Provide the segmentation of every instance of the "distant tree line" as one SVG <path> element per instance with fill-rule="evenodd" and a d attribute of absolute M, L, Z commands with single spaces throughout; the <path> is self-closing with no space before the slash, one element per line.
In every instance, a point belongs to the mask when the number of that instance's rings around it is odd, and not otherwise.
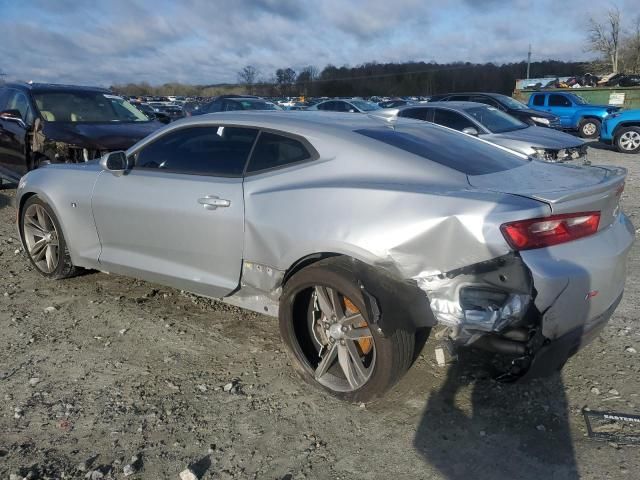
<path fill-rule="evenodd" d="M 353 67 L 328 65 L 322 70 L 310 65 L 297 72 L 290 66 L 278 69 L 266 79 L 254 66 L 248 65 L 238 72 L 238 84 L 208 85 L 192 85 L 175 83 L 153 86 L 147 83 L 114 84 L 111 89 L 126 95 L 162 95 L 211 96 L 234 93 L 267 96 L 397 96 L 424 95 L 460 91 L 482 91 L 509 94 L 513 92 L 516 80 L 526 76 L 526 62 L 497 65 L 492 63 L 476 64 L 459 62 L 445 64 L 418 62 L 392 63 L 379 63 L 373 62 Z M 589 72 L 591 64 L 548 60 L 531 63 L 531 78 L 550 76 L 557 77 L 579 75 Z"/>

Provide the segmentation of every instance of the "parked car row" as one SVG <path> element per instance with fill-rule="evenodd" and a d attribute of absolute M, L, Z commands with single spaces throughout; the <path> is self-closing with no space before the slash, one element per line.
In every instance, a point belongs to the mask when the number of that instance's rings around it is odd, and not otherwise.
<path fill-rule="evenodd" d="M 381 110 L 375 113 L 389 120 L 400 118 L 412 118 L 438 124 L 510 149 L 541 160 L 555 162 L 578 160 L 586 160 L 587 145 L 583 140 L 554 129 L 535 126 L 525 123 L 497 108 L 483 103 L 460 101 L 449 101 L 445 102 L 431 102 L 421 105 L 413 105 L 392 109 Z"/>
<path fill-rule="evenodd" d="M 444 326 L 442 339 L 458 347 L 484 348 L 506 360 L 501 379 L 518 380 L 551 375 L 601 331 L 619 303 L 624 289 L 626 259 L 634 239 L 634 228 L 619 206 L 627 171 L 613 167 L 591 167 L 542 162 L 480 138 L 527 131 L 563 134 L 555 130 L 526 125 L 492 106 L 467 102 L 441 102 L 386 111 L 392 122 L 377 115 L 325 112 L 236 111 L 193 116 L 164 126 L 128 148 L 80 163 L 59 163 L 30 171 L 20 180 L 16 197 L 18 228 L 23 246 L 34 269 L 52 280 L 70 277 L 87 268 L 135 277 L 210 297 L 278 318 L 281 334 L 297 370 L 306 381 L 345 401 L 366 402 L 384 394 L 410 367 L 432 327 Z M 78 125 L 73 138 L 44 141 L 58 153 L 79 147 L 83 129 L 153 124 L 122 99 L 99 90 L 67 92 L 65 103 L 46 97 L 57 90 L 43 85 L 22 93 L 29 109 L 27 119 L 40 118 L 45 125 Z M 469 124 L 466 134 L 436 123 L 453 114 Z M 21 103 L 10 103 L 20 113 Z"/>

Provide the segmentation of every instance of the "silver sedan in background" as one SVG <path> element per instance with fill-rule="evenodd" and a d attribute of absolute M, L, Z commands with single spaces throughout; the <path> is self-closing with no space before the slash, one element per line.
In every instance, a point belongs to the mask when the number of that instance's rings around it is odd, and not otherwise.
<path fill-rule="evenodd" d="M 356 98 L 351 99 L 333 99 L 321 102 L 312 106 L 306 110 L 311 111 L 338 112 L 347 113 L 371 113 L 381 109 L 382 107 L 375 103 Z"/>
<path fill-rule="evenodd" d="M 454 129 L 470 135 L 476 136 L 497 145 L 512 149 L 537 159 L 551 162 L 586 161 L 587 155 L 587 144 L 581 139 L 558 130 L 529 125 L 494 107 L 484 104 L 472 102 L 449 101 L 447 102 L 431 102 L 427 105 L 420 105 L 375 111 L 370 113 L 392 120 L 399 117 L 423 120 Z"/>
<path fill-rule="evenodd" d="M 513 379 L 548 375 L 556 371 L 606 324 L 619 302 L 624 288 L 626 259 L 635 231 L 618 204 L 627 172 L 623 169 L 543 163 L 449 129 L 403 118 L 391 125 L 371 116 L 304 112 L 276 113 L 232 112 L 199 116 L 172 123 L 124 152 L 113 152 L 98 161 L 76 164 L 56 164 L 32 171 L 21 179 L 16 197 L 20 238 L 36 271 L 52 279 L 66 278 L 85 268 L 131 276 L 207 296 L 279 318 L 280 332 L 303 379 L 347 401 L 366 402 L 386 392 L 411 366 L 429 329 L 440 323 L 455 345 L 483 348 L 504 356 L 509 366 L 503 375 Z"/>

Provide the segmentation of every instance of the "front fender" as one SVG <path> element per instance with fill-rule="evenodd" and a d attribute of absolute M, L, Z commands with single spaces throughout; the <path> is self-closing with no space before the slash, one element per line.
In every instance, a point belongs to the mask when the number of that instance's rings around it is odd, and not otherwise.
<path fill-rule="evenodd" d="M 19 220 L 25 201 L 31 196 L 36 195 L 50 206 L 59 222 L 67 244 L 72 263 L 77 266 L 88 268 L 97 268 L 97 261 L 100 251 L 100 244 L 94 222 L 91 206 L 91 196 L 95 182 L 98 177 L 98 171 L 86 164 L 76 166 L 79 168 L 65 168 L 73 165 L 55 166 L 49 166 L 32 171 L 23 177 L 20 181 L 16 198 L 16 204 Z M 20 238 L 24 246 L 24 241 L 19 231 Z"/>

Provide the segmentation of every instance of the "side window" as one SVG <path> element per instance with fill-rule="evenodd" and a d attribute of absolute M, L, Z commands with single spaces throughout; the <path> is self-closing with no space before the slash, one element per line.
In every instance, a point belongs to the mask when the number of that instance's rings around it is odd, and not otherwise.
<path fill-rule="evenodd" d="M 136 156 L 134 169 L 153 169 L 164 170 L 177 173 L 231 177 L 238 177 L 242 176 L 247 159 L 257 135 L 257 130 L 249 128 L 207 126 L 181 129 L 163 136 L 144 148 Z"/>
<path fill-rule="evenodd" d="M 248 173 L 279 167 L 309 159 L 312 156 L 303 143 L 293 138 L 266 132 L 262 132 L 259 137 L 247 169 Z"/>
<path fill-rule="evenodd" d="M 222 102 L 218 101 L 213 101 L 215 102 L 212 102 L 206 106 L 206 111 L 207 113 L 211 113 L 220 112 L 222 108 Z"/>
<path fill-rule="evenodd" d="M 225 101 L 222 110 L 225 111 L 234 111 L 241 110 L 243 109 L 241 105 L 239 103 L 231 101 Z"/>
<path fill-rule="evenodd" d="M 279 167 L 309 159 L 311 155 L 303 143 L 296 139 L 262 131 L 252 155 L 247 169 L 247 173 L 252 173 Z"/>
<path fill-rule="evenodd" d="M 428 120 L 427 115 L 432 109 L 422 108 L 413 108 L 409 109 L 402 110 L 399 114 L 399 116 L 407 118 L 411 118 L 421 120 Z"/>
<path fill-rule="evenodd" d="M 347 112 L 352 109 L 353 109 L 353 107 L 345 102 L 341 101 L 337 101 L 333 103 L 335 103 L 334 110 L 338 112 Z"/>
<path fill-rule="evenodd" d="M 544 102 L 545 96 L 541 94 L 537 94 L 533 96 L 533 105 L 536 106 L 544 106 Z"/>
<path fill-rule="evenodd" d="M 573 105 L 572 104 L 571 101 L 564 96 L 562 95 L 555 94 L 551 94 L 549 97 L 549 103 L 548 101 L 549 106 L 565 107 L 569 107 Z"/>
<path fill-rule="evenodd" d="M 435 112 L 434 123 L 448 127 L 456 130 L 461 131 L 465 128 L 471 127 L 472 128 L 476 128 L 474 124 L 469 120 L 462 115 L 456 112 L 449 110 L 440 109 L 436 109 Z"/>
<path fill-rule="evenodd" d="M 20 112 L 21 116 L 25 123 L 29 124 L 33 123 L 33 115 L 26 96 L 22 92 L 16 91 L 11 91 L 7 103 L 6 110 L 17 110 Z"/>
<path fill-rule="evenodd" d="M 9 90 L 5 88 L 6 89 L 0 89 L 0 111 L 3 111 L 7 109 L 7 106 L 10 95 L 10 91 Z"/>
<path fill-rule="evenodd" d="M 319 110 L 328 111 L 333 111 L 334 109 L 334 104 L 337 102 L 331 101 L 327 102 L 325 102 L 317 106 Z"/>
<path fill-rule="evenodd" d="M 471 96 L 470 99 L 471 102 L 481 103 L 487 105 L 503 110 L 505 109 L 497 102 L 491 98 L 490 97 L 482 96 Z"/>

